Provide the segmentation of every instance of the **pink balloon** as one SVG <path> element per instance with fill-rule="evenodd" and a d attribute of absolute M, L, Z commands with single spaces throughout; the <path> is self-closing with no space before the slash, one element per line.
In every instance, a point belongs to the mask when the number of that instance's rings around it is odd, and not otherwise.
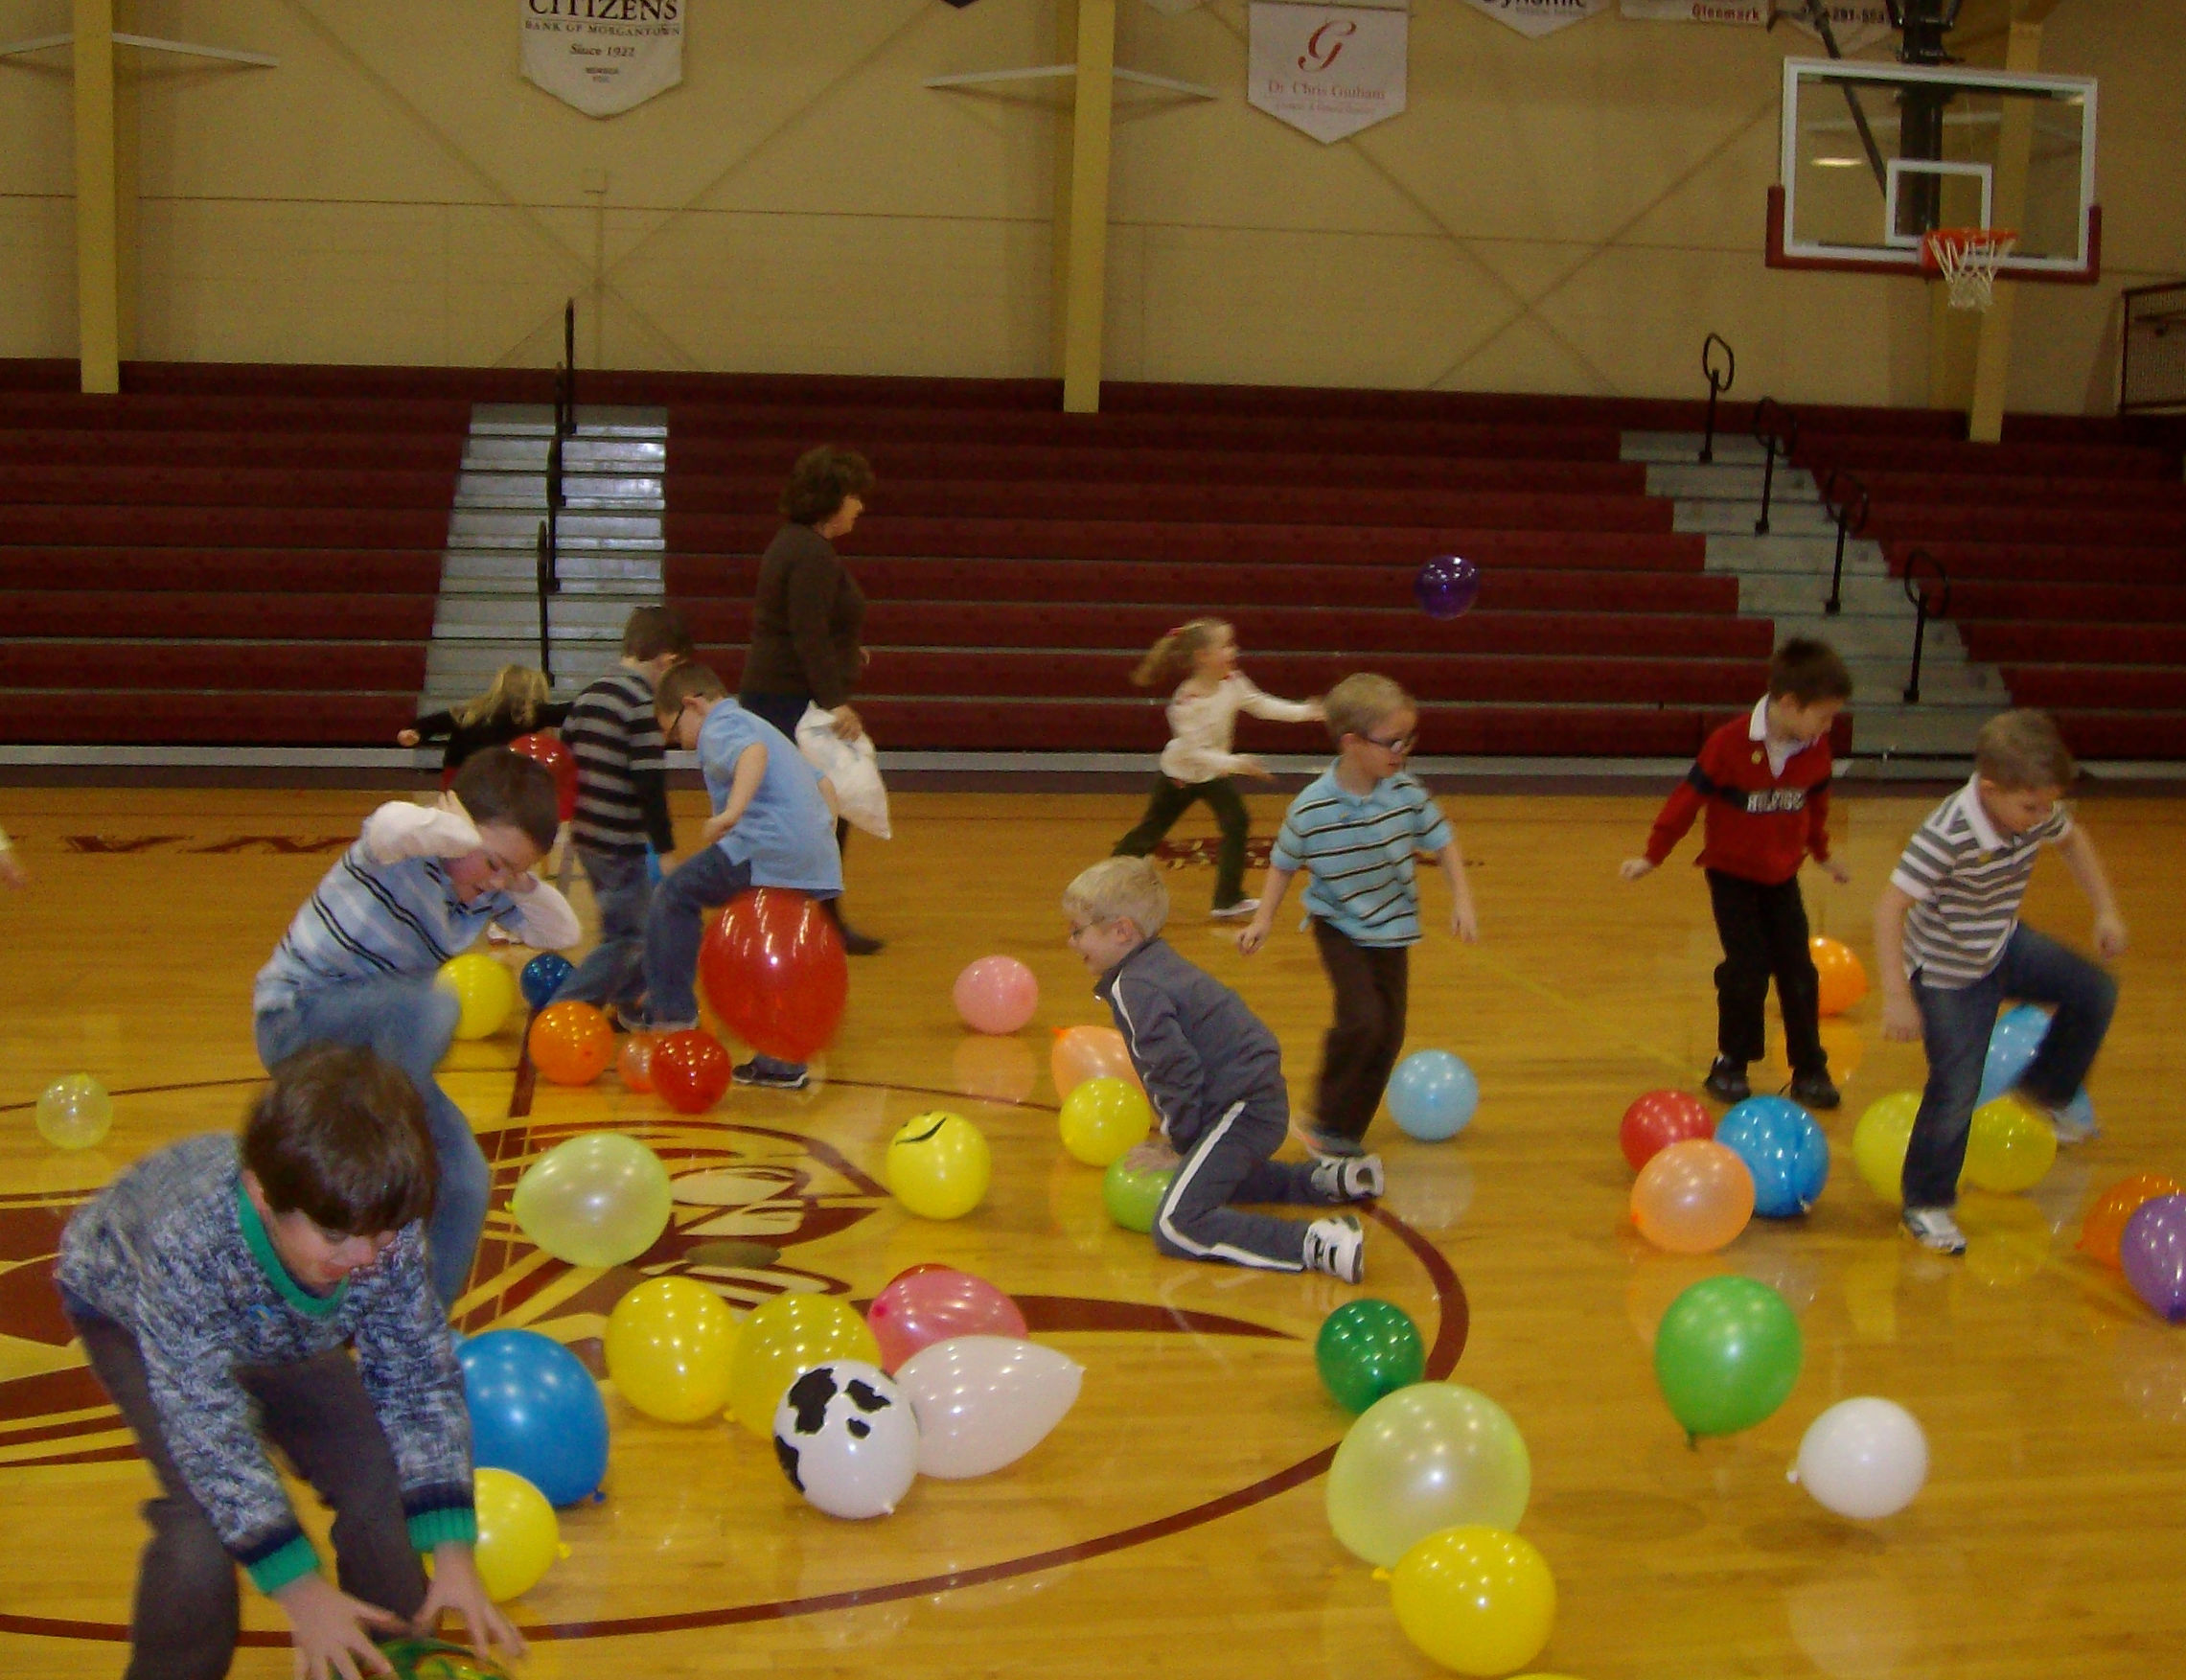
<path fill-rule="evenodd" d="M 1015 1033 L 1030 1021 L 1038 1005 L 1038 984 L 1029 967 L 1012 956 L 994 955 L 973 961 L 960 974 L 954 986 L 954 1002 L 962 1020 L 977 1032 L 997 1035 Z"/>
<path fill-rule="evenodd" d="M 865 1314 L 881 1348 L 883 1369 L 891 1373 L 920 1348 L 967 1334 L 1024 1338 L 1026 1323 L 1013 1300 L 982 1278 L 949 1268 L 926 1265 L 902 1273 L 880 1292 Z"/>

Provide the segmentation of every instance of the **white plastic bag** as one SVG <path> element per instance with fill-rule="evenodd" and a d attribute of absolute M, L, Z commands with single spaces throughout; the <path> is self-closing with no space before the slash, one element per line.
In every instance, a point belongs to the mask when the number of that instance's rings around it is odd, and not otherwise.
<path fill-rule="evenodd" d="M 883 840 L 891 836 L 886 790 L 878 771 L 876 748 L 868 732 L 854 743 L 845 741 L 834 730 L 832 714 L 814 703 L 809 705 L 797 725 L 795 740 L 803 758 L 833 783 L 841 816 L 859 829 Z"/>

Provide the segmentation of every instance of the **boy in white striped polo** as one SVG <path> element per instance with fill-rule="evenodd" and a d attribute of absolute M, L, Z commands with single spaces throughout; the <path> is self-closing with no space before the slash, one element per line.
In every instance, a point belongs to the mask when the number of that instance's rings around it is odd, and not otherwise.
<path fill-rule="evenodd" d="M 2054 1005 L 2056 1012 L 2016 1093 L 2050 1117 L 2061 1143 L 2082 1142 L 2094 1128 L 2061 1113 L 2082 1084 L 2105 1037 L 2117 1000 L 2115 979 L 2085 958 L 2018 922 L 2018 909 L 2039 845 L 2054 844 L 2095 911 L 2093 938 L 2098 955 L 2111 959 L 2126 950 L 2127 932 L 2094 845 L 2059 802 L 2076 769 L 2051 719 L 2040 711 L 2017 710 L 1991 719 L 1977 739 L 1975 775 L 1937 808 L 1915 833 L 1876 907 L 1875 946 L 1884 987 L 1883 1034 L 1903 1043 L 1925 1038 L 1929 1074 L 1902 1168 L 1903 1228 L 1923 1247 L 1942 1254 L 1962 1254 L 1967 1245 L 1951 1212 L 1989 1045 L 2001 1001 L 2007 997 Z"/>

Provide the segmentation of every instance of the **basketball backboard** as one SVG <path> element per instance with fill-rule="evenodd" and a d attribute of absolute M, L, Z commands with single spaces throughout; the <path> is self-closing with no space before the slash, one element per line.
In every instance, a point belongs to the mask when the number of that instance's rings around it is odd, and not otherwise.
<path fill-rule="evenodd" d="M 2001 271 L 2015 278 L 2089 283 L 2100 273 L 2100 212 L 2093 203 L 2098 84 L 2089 78 L 1862 60 L 1792 58 L 1784 61 L 1780 182 L 1770 193 L 1768 262 L 1773 266 L 1920 274 L 1922 235 L 1939 228 L 2001 226 L 2018 230 L 2018 241 Z"/>

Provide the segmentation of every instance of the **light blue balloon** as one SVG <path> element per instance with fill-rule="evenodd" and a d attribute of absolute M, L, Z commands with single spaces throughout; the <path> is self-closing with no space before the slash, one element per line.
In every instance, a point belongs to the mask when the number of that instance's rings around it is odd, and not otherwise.
<path fill-rule="evenodd" d="M 1415 1051 L 1398 1064 L 1388 1086 L 1388 1100 L 1392 1116 L 1405 1135 L 1423 1141 L 1445 1140 L 1463 1129 L 1474 1116 L 1479 1100 L 1479 1084 L 1471 1070 L 1456 1055 L 1441 1049 Z"/>
<path fill-rule="evenodd" d="M 532 1483 L 555 1507 L 569 1506 L 593 1495 L 606 1478 L 609 1451 L 608 1416 L 597 1385 L 581 1361 L 558 1341 L 528 1330 L 495 1330 L 468 1339 L 458 1349 L 472 1429 L 474 1461 L 478 1465 L 507 1469 Z"/>
<path fill-rule="evenodd" d="M 1746 1165 L 1755 1185 L 1755 1214 L 1782 1219 L 1805 1213 L 1819 1197 L 1829 1172 L 1829 1149 L 1826 1135 L 1807 1110 L 1783 1097 L 1760 1096 L 1746 1099 L 1731 1108 L 1715 1129 L 1714 1140 L 1733 1150 Z"/>
<path fill-rule="evenodd" d="M 2017 1084 L 2038 1051 L 2049 1025 L 2049 1014 L 2033 1004 L 2021 1004 L 2004 1013 L 1995 1024 L 1988 1048 L 1977 1104 L 1985 1104 L 2011 1092 Z"/>

